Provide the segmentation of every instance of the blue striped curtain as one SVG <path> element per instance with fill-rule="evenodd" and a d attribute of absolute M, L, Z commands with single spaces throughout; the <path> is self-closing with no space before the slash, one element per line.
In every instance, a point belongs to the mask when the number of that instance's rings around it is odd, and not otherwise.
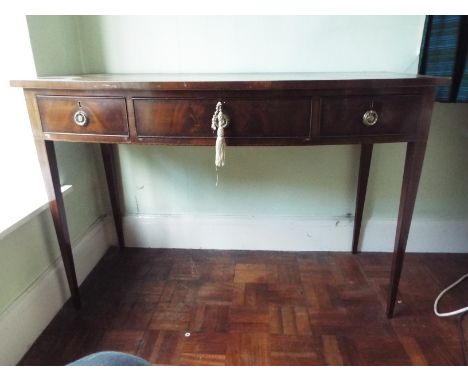
<path fill-rule="evenodd" d="M 427 16 L 424 30 L 419 67 L 419 73 L 428 75 L 439 76 L 452 77 L 451 84 L 440 88 L 437 95 L 437 101 L 444 102 L 468 102 L 468 31 L 468 16 Z"/>

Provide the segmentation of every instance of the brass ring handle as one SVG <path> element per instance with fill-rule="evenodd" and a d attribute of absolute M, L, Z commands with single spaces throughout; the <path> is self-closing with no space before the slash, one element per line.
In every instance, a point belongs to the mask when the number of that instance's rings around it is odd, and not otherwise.
<path fill-rule="evenodd" d="M 378 114 L 376 111 L 371 109 L 365 112 L 362 118 L 363 124 L 369 127 L 376 125 L 378 120 Z"/>
<path fill-rule="evenodd" d="M 82 127 L 86 126 L 89 122 L 89 120 L 88 116 L 85 111 L 81 110 L 79 110 L 74 114 L 73 119 L 75 124 L 81 127 Z"/>

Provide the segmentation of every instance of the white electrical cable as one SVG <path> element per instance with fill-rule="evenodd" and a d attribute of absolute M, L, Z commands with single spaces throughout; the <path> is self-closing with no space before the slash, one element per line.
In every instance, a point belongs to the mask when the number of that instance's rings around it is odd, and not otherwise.
<path fill-rule="evenodd" d="M 440 313 L 438 310 L 438 303 L 445 293 L 460 283 L 466 278 L 468 277 L 468 273 L 459 279 L 455 282 L 446 288 L 439 294 L 434 303 L 434 312 L 437 316 L 442 317 L 448 317 L 461 314 L 465 312 L 468 312 L 468 306 L 454 311 L 444 313 Z"/>

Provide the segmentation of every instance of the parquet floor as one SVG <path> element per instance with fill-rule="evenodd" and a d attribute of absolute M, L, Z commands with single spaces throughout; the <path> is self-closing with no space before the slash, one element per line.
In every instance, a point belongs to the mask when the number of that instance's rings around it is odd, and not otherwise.
<path fill-rule="evenodd" d="M 307 253 L 187 250 L 126 249 L 120 252 L 115 249 L 108 252 L 82 286 L 83 308 L 76 312 L 68 302 L 21 361 L 20 365 L 62 365 L 93 352 L 104 350 L 122 351 L 138 355 L 158 365 L 459 365 L 463 362 L 456 318 L 438 319 L 432 312 L 433 302 L 440 290 L 468 271 L 468 254 L 409 254 L 404 267 L 395 319 L 387 320 L 384 313 L 391 256 L 386 254 Z M 468 282 L 443 301 L 442 307 L 448 309 L 468 304 Z M 468 322 L 464 333 L 468 336 Z"/>

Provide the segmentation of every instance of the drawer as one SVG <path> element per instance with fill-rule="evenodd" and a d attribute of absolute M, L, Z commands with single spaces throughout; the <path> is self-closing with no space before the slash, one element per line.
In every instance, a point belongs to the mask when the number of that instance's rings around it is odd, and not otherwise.
<path fill-rule="evenodd" d="M 400 95 L 388 95 L 383 96 L 354 96 L 326 97 L 322 98 L 321 114 L 320 135 L 322 137 L 371 136 L 411 136 L 415 135 L 420 113 L 421 99 L 419 96 L 415 95 L 404 96 Z M 374 125 L 370 126 L 365 124 L 363 120 L 365 113 L 370 110 L 376 111 L 377 120 Z M 372 115 L 369 115 L 368 122 L 371 122 Z"/>
<path fill-rule="evenodd" d="M 125 98 L 121 97 L 78 97 L 56 96 L 45 96 L 37 95 L 37 102 L 43 131 L 53 133 L 86 134 L 120 136 L 128 136 L 128 124 Z"/>
<path fill-rule="evenodd" d="M 223 112 L 228 115 L 230 122 L 225 131 L 225 136 L 229 138 L 299 138 L 308 139 L 310 135 L 310 125 L 311 103 L 308 98 L 274 99 L 242 99 L 224 99 L 223 106 Z M 137 133 L 139 137 L 188 138 L 211 138 L 217 135 L 211 128 L 211 122 L 218 99 L 145 99 L 134 99 L 134 107 Z"/>

